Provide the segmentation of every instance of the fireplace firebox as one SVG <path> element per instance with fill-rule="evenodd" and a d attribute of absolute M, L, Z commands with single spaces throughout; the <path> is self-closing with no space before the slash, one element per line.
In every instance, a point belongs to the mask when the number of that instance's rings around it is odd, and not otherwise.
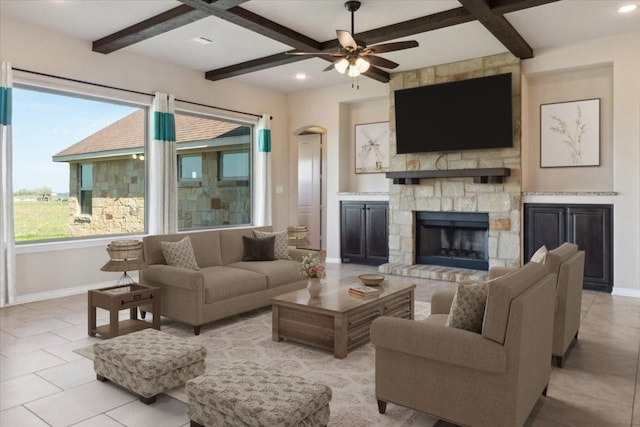
<path fill-rule="evenodd" d="M 481 270 L 488 270 L 488 241 L 489 219 L 488 213 L 445 212 L 416 211 L 415 216 L 416 231 L 415 246 L 416 264 L 427 264 Z"/>

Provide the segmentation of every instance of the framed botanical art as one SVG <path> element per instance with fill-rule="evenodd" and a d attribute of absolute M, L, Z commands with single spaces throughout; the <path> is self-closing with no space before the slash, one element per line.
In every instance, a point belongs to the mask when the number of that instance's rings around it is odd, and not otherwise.
<path fill-rule="evenodd" d="M 600 166 L 600 99 L 589 99 L 585 100 L 546 104 L 540 105 L 540 167 L 565 167 Z"/>
<path fill-rule="evenodd" d="M 361 124 L 355 125 L 355 173 L 380 173 L 389 171 L 389 121 L 373 123 Z"/>

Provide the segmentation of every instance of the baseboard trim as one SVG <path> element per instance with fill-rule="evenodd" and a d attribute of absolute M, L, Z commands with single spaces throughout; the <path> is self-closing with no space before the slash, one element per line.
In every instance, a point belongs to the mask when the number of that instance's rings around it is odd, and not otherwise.
<path fill-rule="evenodd" d="M 342 262 L 341 258 L 338 258 L 328 257 L 325 259 L 325 263 L 337 264 L 341 264 Z"/>
<path fill-rule="evenodd" d="M 626 288 L 621 288 L 614 286 L 612 291 L 612 295 L 617 296 L 622 296 L 629 297 L 640 298 L 640 289 Z"/>
<path fill-rule="evenodd" d="M 22 295 L 16 297 L 16 302 L 10 305 L 16 305 L 40 301 L 63 297 L 85 293 L 90 290 L 114 286 L 116 283 L 113 280 L 101 282 L 54 290 Z M 131 274 L 132 278 L 137 281 L 138 278 L 137 274 Z M 2 307 L 10 306 L 8 304 Z"/>

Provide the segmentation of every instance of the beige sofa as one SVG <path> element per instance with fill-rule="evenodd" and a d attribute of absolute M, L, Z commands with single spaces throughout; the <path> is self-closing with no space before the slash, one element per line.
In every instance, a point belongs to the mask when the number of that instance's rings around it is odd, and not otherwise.
<path fill-rule="evenodd" d="M 418 410 L 457 424 L 478 427 L 515 427 L 523 424 L 540 396 L 546 393 L 551 371 L 550 363 L 553 329 L 553 316 L 555 301 L 555 275 L 549 273 L 544 265 L 529 263 L 517 271 L 490 282 L 481 333 L 445 326 L 452 301 L 451 293 L 439 292 L 432 297 L 431 316 L 423 322 L 382 316 L 373 322 L 371 329 L 371 341 L 375 345 L 376 393 L 380 412 L 385 413 L 387 401 Z"/>
<path fill-rule="evenodd" d="M 307 282 L 302 280 L 297 265 L 294 261 L 309 251 L 289 248 L 291 260 L 278 259 L 271 261 L 242 261 L 244 251 L 243 236 L 254 237 L 253 230 L 270 231 L 270 227 L 215 230 L 166 235 L 154 235 L 143 238 L 143 256 L 148 267 L 140 271 L 140 283 L 161 288 L 161 315 L 193 326 L 195 335 L 199 334 L 201 325 L 230 316 L 269 305 L 271 297 L 305 287 Z M 177 242 L 185 237 L 189 235 L 199 270 L 193 270 L 166 265 L 161 246 L 162 241 Z M 150 306 L 144 308 L 148 311 L 152 311 Z"/>

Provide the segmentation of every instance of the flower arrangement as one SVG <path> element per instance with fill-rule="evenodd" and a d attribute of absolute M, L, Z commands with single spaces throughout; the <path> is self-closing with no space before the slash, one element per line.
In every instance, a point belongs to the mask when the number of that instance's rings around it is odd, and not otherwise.
<path fill-rule="evenodd" d="M 306 254 L 302 259 L 299 267 L 301 276 L 303 279 L 318 278 L 324 278 L 326 274 L 324 264 L 321 263 L 319 257 L 315 254 Z"/>

